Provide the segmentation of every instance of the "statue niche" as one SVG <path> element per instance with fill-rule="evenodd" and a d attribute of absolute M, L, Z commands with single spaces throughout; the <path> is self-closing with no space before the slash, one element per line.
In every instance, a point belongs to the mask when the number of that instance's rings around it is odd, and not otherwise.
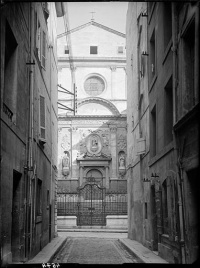
<path fill-rule="evenodd" d="M 69 153 L 68 151 L 64 151 L 64 155 L 62 161 L 62 173 L 64 177 L 67 177 L 69 175 L 70 171 L 70 160 Z"/>
<path fill-rule="evenodd" d="M 125 157 L 125 153 L 122 151 L 120 151 L 118 156 L 119 164 L 119 168 L 118 166 L 119 170 L 119 173 L 120 177 L 124 177 L 124 176 L 126 172 Z"/>

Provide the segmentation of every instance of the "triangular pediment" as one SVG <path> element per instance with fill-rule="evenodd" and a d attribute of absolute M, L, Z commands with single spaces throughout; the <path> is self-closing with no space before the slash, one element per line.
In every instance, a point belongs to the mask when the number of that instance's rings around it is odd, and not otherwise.
<path fill-rule="evenodd" d="M 64 33 L 58 35 L 57 37 L 58 39 L 64 36 L 71 34 L 87 27 L 92 26 L 90 25 L 97 27 L 114 34 L 120 36 L 124 38 L 126 37 L 126 35 L 122 33 L 108 27 L 98 23 L 94 21 L 90 21 L 90 22 L 77 27 Z"/>

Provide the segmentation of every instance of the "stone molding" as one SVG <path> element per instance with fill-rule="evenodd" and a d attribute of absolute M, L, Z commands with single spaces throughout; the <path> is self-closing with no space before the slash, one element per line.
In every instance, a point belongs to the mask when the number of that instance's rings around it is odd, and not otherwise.
<path fill-rule="evenodd" d="M 102 98 L 96 97 L 90 97 L 88 98 L 87 98 L 83 100 L 78 102 L 78 107 L 79 107 L 85 104 L 92 103 L 97 103 L 104 106 L 110 110 L 113 114 L 114 115 L 120 115 L 119 111 L 118 110 L 115 106 L 115 105 L 111 103 L 112 102 L 106 100 Z"/>

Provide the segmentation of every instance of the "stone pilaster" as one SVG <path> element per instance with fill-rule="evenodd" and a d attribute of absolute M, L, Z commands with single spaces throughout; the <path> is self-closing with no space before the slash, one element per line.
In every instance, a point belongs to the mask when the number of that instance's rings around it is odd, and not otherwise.
<path fill-rule="evenodd" d="M 71 132 L 71 177 L 73 178 L 77 178 L 77 164 L 76 162 L 77 152 L 75 148 L 76 148 L 77 140 L 77 127 L 72 127 Z"/>
<path fill-rule="evenodd" d="M 111 174 L 111 178 L 117 178 L 117 159 L 116 150 L 117 152 L 116 148 L 117 144 L 116 143 L 116 137 L 117 127 L 115 126 L 110 126 L 110 146 L 112 161 L 112 167 Z"/>
<path fill-rule="evenodd" d="M 112 66 L 110 67 L 111 71 L 111 98 L 114 98 L 115 96 L 115 91 L 116 85 L 115 87 L 116 81 L 116 76 L 115 78 L 116 74 L 116 67 L 114 66 Z"/>
<path fill-rule="evenodd" d="M 83 182 L 83 168 L 84 167 L 80 166 L 80 175 L 79 186 L 81 186 Z"/>
<path fill-rule="evenodd" d="M 107 165 L 106 167 L 106 188 L 109 189 L 109 184 L 110 186 L 109 180 L 108 167 Z"/>

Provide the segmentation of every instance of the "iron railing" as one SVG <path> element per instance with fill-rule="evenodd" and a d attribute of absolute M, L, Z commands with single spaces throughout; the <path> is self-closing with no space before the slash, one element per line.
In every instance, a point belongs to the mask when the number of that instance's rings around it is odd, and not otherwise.
<path fill-rule="evenodd" d="M 127 215 L 127 193 L 113 192 L 106 192 L 104 196 L 103 200 L 99 200 L 98 203 L 103 201 L 103 206 L 105 206 L 105 214 L 108 215 Z M 57 215 L 60 216 L 77 216 L 78 212 L 78 208 L 79 202 L 78 198 L 79 196 L 77 192 L 73 193 L 63 193 L 61 192 L 57 194 Z M 87 197 L 86 200 L 81 201 L 83 202 L 87 202 Z M 97 203 L 97 200 L 94 199 L 94 202 Z"/>

